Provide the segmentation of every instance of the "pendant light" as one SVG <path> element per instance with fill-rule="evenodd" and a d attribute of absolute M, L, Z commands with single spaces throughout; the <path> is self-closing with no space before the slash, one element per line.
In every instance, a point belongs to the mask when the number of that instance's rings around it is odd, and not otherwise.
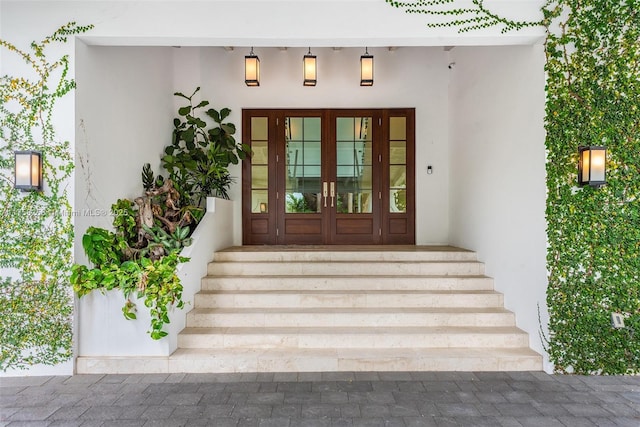
<path fill-rule="evenodd" d="M 303 58 L 303 75 L 304 79 L 303 84 L 305 86 L 316 86 L 317 80 L 317 65 L 316 56 L 311 54 L 310 47 L 308 52 Z"/>
<path fill-rule="evenodd" d="M 360 57 L 361 80 L 360 83 L 361 86 L 373 86 L 373 65 L 374 67 L 373 59 L 373 55 L 370 55 L 367 48 L 365 48 L 365 54 Z"/>
<path fill-rule="evenodd" d="M 245 57 L 245 81 L 246 85 L 251 87 L 260 85 L 260 62 L 258 56 L 255 55 L 252 47 L 249 55 Z"/>

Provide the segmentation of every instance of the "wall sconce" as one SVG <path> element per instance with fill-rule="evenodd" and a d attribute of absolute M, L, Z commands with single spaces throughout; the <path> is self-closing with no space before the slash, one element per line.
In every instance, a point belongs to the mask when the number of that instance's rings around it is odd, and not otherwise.
<path fill-rule="evenodd" d="M 578 148 L 579 153 L 578 176 L 578 182 L 580 186 L 589 185 L 596 188 L 606 184 L 606 147 L 600 146 L 582 146 Z"/>
<path fill-rule="evenodd" d="M 370 55 L 367 48 L 365 48 L 365 54 L 360 57 L 361 78 L 360 85 L 363 86 L 373 86 L 373 55 Z"/>
<path fill-rule="evenodd" d="M 260 85 L 260 62 L 258 56 L 255 55 L 252 47 L 249 55 L 245 57 L 245 81 L 246 85 L 251 87 Z"/>
<path fill-rule="evenodd" d="M 303 71 L 304 79 L 303 86 L 315 86 L 317 82 L 317 65 L 316 56 L 311 54 L 310 47 L 308 53 L 309 54 L 304 55 L 303 60 Z"/>
<path fill-rule="evenodd" d="M 16 151 L 15 153 L 14 188 L 24 191 L 38 191 L 42 189 L 42 160 L 40 152 L 32 151 Z"/>

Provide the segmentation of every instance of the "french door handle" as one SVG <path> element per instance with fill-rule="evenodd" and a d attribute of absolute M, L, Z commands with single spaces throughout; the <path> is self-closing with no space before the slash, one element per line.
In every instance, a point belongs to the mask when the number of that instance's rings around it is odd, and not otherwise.
<path fill-rule="evenodd" d="M 331 182 L 330 185 L 330 189 L 331 205 L 332 209 L 334 207 L 335 189 L 335 182 Z"/>
<path fill-rule="evenodd" d="M 328 184 L 327 182 L 323 182 L 323 189 L 324 205 L 325 209 L 327 206 L 328 188 Z"/>

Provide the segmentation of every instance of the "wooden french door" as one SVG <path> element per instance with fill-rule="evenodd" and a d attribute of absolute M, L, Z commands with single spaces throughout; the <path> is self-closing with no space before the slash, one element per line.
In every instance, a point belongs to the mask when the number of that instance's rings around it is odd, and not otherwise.
<path fill-rule="evenodd" d="M 243 163 L 243 244 L 411 244 L 415 243 L 414 146 L 414 109 L 359 109 L 307 110 L 243 110 L 243 143 L 251 146 L 254 155 Z"/>

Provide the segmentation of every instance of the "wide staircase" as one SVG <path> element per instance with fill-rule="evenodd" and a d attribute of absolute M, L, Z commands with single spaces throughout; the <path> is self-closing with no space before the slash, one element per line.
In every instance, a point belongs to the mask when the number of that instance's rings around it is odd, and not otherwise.
<path fill-rule="evenodd" d="M 529 348 L 529 336 L 515 326 L 515 315 L 503 307 L 503 295 L 493 290 L 493 280 L 484 275 L 484 265 L 478 261 L 474 252 L 451 247 L 394 246 L 390 247 L 235 247 L 216 253 L 187 319 L 187 326 L 178 337 L 178 349 L 168 360 L 172 372 L 302 372 L 347 371 L 497 371 L 542 370 L 542 357 Z"/>

